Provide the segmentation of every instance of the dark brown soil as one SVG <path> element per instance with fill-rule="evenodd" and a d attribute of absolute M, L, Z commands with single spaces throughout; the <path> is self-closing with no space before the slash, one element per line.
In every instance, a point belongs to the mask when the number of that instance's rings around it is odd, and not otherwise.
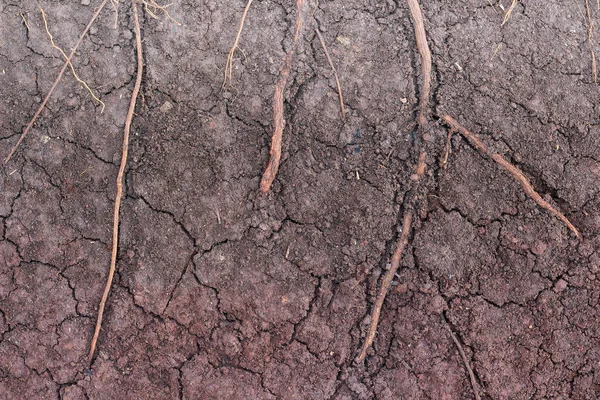
<path fill-rule="evenodd" d="M 118 269 L 99 342 L 99 353 L 89 372 L 85 361 L 109 264 L 113 205 L 123 126 L 136 66 L 129 1 L 120 1 L 119 28 L 114 30 L 114 16 L 108 6 L 76 56 L 75 67 L 107 104 L 104 114 L 68 73 L 33 131 L 0 175 L 0 399 L 474 399 L 466 368 L 444 324 L 449 323 L 469 358 L 484 399 L 595 399 L 600 397 L 600 149 L 599 90 L 592 80 L 584 1 L 536 0 L 519 2 L 505 26 L 498 0 L 421 1 L 434 64 L 433 113 L 449 113 L 523 170 L 543 197 L 562 211 L 583 232 L 579 243 L 563 224 L 526 197 L 517 183 L 455 135 L 447 168 L 438 167 L 448 131 L 440 124 L 429 130 L 435 142 L 425 181 L 428 195 L 397 278 L 385 302 L 375 343 L 364 365 L 352 364 L 366 333 L 379 278 L 393 252 L 417 150 L 414 145 L 420 69 L 411 18 L 404 0 L 321 0 L 315 15 L 340 76 L 348 118 L 341 120 L 335 81 L 310 21 L 296 54 L 286 98 L 286 125 L 281 168 L 270 194 L 259 194 L 259 180 L 266 163 L 272 127 L 272 91 L 283 55 L 290 48 L 295 16 L 295 1 L 257 0 L 250 9 L 234 65 L 233 86 L 221 92 L 222 72 L 246 1 L 175 1 L 169 11 L 181 24 L 143 17 L 145 76 L 133 131 L 122 216 Z M 45 36 L 38 5 L 44 6 L 56 41 L 68 50 L 77 39 L 97 3 L 32 1 L 0 2 L 0 155 L 4 158 L 48 90 L 62 61 Z M 591 12 L 600 26 L 600 11 Z"/>

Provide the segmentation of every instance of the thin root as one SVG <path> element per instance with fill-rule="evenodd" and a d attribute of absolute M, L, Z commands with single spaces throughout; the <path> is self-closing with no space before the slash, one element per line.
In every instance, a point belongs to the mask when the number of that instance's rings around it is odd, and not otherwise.
<path fill-rule="evenodd" d="M 128 155 L 130 130 L 135 108 L 138 95 L 141 85 L 143 70 L 143 61 L 142 52 L 141 33 L 136 0 L 132 0 L 132 10 L 135 29 L 137 56 L 137 74 L 124 127 L 124 132 L 122 148 L 122 155 L 120 167 L 117 178 L 117 192 L 115 198 L 113 221 L 112 251 L 109 272 L 104 292 L 99 306 L 97 320 L 94 335 L 92 339 L 88 356 L 88 367 L 91 367 L 96 346 L 102 323 L 105 306 L 110 290 L 116 267 L 116 261 L 118 248 L 119 216 L 121 200 L 123 189 L 123 179 Z"/>
<path fill-rule="evenodd" d="M 470 142 L 481 154 L 490 158 L 512 175 L 513 178 L 519 182 L 524 192 L 541 207 L 549 212 L 565 223 L 570 230 L 576 235 L 579 240 L 581 236 L 577 229 L 563 214 L 558 211 L 550 204 L 543 199 L 535 190 L 527 178 L 520 169 L 510 163 L 499 154 L 490 152 L 482 141 L 475 135 L 470 132 L 449 115 L 444 115 L 443 120 L 449 125 L 451 129 L 458 132 Z"/>
<path fill-rule="evenodd" d="M 46 104 L 50 98 L 65 72 L 70 63 L 73 56 L 89 30 L 108 1 L 109 0 L 103 0 L 103 1 L 93 15 L 73 48 L 51 87 L 48 93 L 21 135 L 9 154 L 4 161 L 5 165 L 12 157 L 21 143 L 27 135 L 33 126 L 35 122 L 45 107 Z"/>
<path fill-rule="evenodd" d="M 594 26 L 593 20 L 591 15 L 591 11 L 589 3 L 589 0 L 586 0 L 585 3 L 586 7 L 586 11 L 588 22 L 588 42 L 590 50 L 591 56 L 591 60 L 592 76 L 595 84 L 598 85 L 597 65 L 594 48 L 594 38 L 593 34 Z"/>
<path fill-rule="evenodd" d="M 508 21 L 509 20 L 512 13 L 518 2 L 518 0 L 512 0 L 512 2 L 510 6 L 506 11 L 501 26 L 505 25 Z"/>
<path fill-rule="evenodd" d="M 172 4 L 161 5 L 157 4 L 155 0 L 139 0 L 144 6 L 146 13 L 155 19 L 159 19 L 157 14 L 160 12 L 164 13 L 171 21 L 177 25 L 182 25 L 170 15 L 167 8 L 171 6 Z"/>
<path fill-rule="evenodd" d="M 20 15 L 23 21 L 24 25 L 25 25 L 28 32 L 30 32 L 30 28 L 26 19 L 23 13 L 21 12 L 20 11 Z"/>
<path fill-rule="evenodd" d="M 235 51 L 238 47 L 239 41 L 244 25 L 248 11 L 251 5 L 253 0 L 248 0 L 242 15 L 241 21 L 238 29 L 234 43 L 230 50 L 227 58 L 226 63 L 224 74 L 224 79 L 222 84 L 222 88 L 224 88 L 227 82 L 228 77 L 231 85 L 232 79 L 232 68 L 233 59 Z"/>
<path fill-rule="evenodd" d="M 343 120 L 345 117 L 345 110 L 343 97 L 340 83 L 336 69 L 329 54 L 327 47 L 318 27 L 315 27 L 315 31 L 318 37 L 323 49 L 330 66 L 333 72 L 335 79 L 337 87 L 339 98 L 341 111 Z"/>
<path fill-rule="evenodd" d="M 279 77 L 275 86 L 273 106 L 274 122 L 274 132 L 272 137 L 269 162 L 263 174 L 260 185 L 261 191 L 264 193 L 268 192 L 274 180 L 278 170 L 281 156 L 281 148 L 283 131 L 285 126 L 284 111 L 284 102 L 283 95 L 290 73 L 293 55 L 296 49 L 298 41 L 303 29 L 305 9 L 304 5 L 305 0 L 297 0 L 297 11 L 294 36 L 293 35 L 292 47 L 289 52 L 284 58 L 279 74 Z"/>
<path fill-rule="evenodd" d="M 452 131 L 454 130 L 449 130 L 446 141 L 444 155 L 441 161 L 440 162 L 440 167 L 445 168 L 447 167 L 447 162 L 449 157 L 451 146 L 450 147 L 451 141 L 451 137 L 454 132 Z"/>
<path fill-rule="evenodd" d="M 46 32 L 49 37 L 52 46 L 60 52 L 68 64 L 71 70 L 73 75 L 77 81 L 83 85 L 90 94 L 95 101 L 101 104 L 101 112 L 102 114 L 105 108 L 105 103 L 96 96 L 86 82 L 79 77 L 76 72 L 72 63 L 66 53 L 58 46 L 54 43 L 53 37 L 49 30 L 45 12 L 42 7 L 40 9 Z"/>
<path fill-rule="evenodd" d="M 111 0 L 111 4 L 112 4 L 115 16 L 114 23 L 114 28 L 117 29 L 118 25 L 118 20 L 119 10 L 118 8 L 119 4 L 119 0 Z"/>
<path fill-rule="evenodd" d="M 475 376 L 467 358 L 463 348 L 461 344 L 458 340 L 454 333 L 451 329 L 448 323 L 444 320 L 443 324 L 446 329 L 450 335 L 453 341 L 457 347 L 469 376 L 473 392 L 476 400 L 480 400 L 481 398 L 478 391 L 477 380 L 476 382 Z"/>

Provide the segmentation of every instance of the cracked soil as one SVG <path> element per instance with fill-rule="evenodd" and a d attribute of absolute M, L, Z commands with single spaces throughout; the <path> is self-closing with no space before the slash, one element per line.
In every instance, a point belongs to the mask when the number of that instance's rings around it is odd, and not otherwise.
<path fill-rule="evenodd" d="M 308 29 L 299 44 L 285 98 L 286 125 L 281 166 L 271 192 L 264 196 L 258 189 L 272 134 L 272 92 L 281 60 L 291 44 L 295 13 L 294 1 L 265 0 L 252 3 L 234 62 L 233 85 L 222 92 L 223 69 L 245 4 L 242 0 L 177 0 L 168 10 L 181 25 L 145 14 L 142 20 L 145 73 L 133 127 L 121 217 L 118 265 L 93 368 L 86 372 L 85 360 L 109 266 L 112 212 L 123 125 L 135 72 L 135 43 L 128 1 L 120 1 L 117 29 L 111 7 L 106 8 L 75 56 L 75 68 L 107 105 L 104 114 L 68 72 L 28 138 L 0 175 L 0 399 L 473 399 L 466 368 L 444 324 L 448 323 L 465 350 L 484 399 L 595 399 L 600 397 L 600 91 L 593 82 L 584 1 L 532 0 L 519 2 L 503 27 L 502 0 L 421 1 L 433 63 L 433 113 L 449 113 L 524 171 L 542 196 L 565 213 L 585 237 L 579 242 L 564 225 L 525 196 L 517 183 L 455 134 L 446 168 L 439 167 L 448 131 L 441 125 L 432 126 L 433 148 L 424 182 L 428 194 L 393 287 L 386 298 L 374 345 L 363 365 L 353 364 L 368 326 L 370 309 L 396 241 L 414 162 L 420 62 L 408 7 L 403 0 L 321 0 L 308 25 L 318 24 L 340 77 L 347 114 L 341 121 L 335 81 L 314 29 Z M 92 1 L 0 0 L 0 155 L 4 158 L 48 90 L 63 61 L 48 41 L 38 9 L 44 7 L 56 41 L 66 49 L 74 44 L 97 4 Z"/>

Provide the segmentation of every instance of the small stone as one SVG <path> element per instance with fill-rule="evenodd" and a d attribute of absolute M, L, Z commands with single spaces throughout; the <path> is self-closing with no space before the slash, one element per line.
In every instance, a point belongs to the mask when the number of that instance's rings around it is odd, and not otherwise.
<path fill-rule="evenodd" d="M 81 5 L 87 6 L 90 5 L 91 0 L 81 0 Z"/>
<path fill-rule="evenodd" d="M 173 104 L 168 101 L 165 101 L 163 105 L 160 107 L 160 111 L 164 113 L 166 113 L 173 109 Z"/>

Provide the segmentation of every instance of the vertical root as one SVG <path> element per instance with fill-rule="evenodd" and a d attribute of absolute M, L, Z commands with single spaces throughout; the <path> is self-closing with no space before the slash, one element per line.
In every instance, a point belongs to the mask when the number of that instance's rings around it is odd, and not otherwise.
<path fill-rule="evenodd" d="M 134 112 L 138 95 L 141 85 L 143 69 L 143 64 L 141 34 L 136 0 L 132 0 L 132 8 L 135 30 L 137 57 L 137 75 L 125 123 L 124 130 L 121 162 L 117 178 L 117 190 L 114 207 L 113 224 L 112 251 L 109 272 L 104 292 L 99 307 L 95 331 L 92 339 L 88 356 L 88 366 L 91 366 L 102 322 L 105 306 L 110 290 L 116 267 L 116 261 L 118 248 L 119 230 L 119 216 L 123 185 L 123 178 L 126 165 L 129 146 L 129 135 Z"/>
<path fill-rule="evenodd" d="M 590 50 L 591 56 L 591 60 L 592 76 L 595 84 L 598 85 L 597 65 L 594 48 L 594 38 L 593 34 L 594 26 L 589 3 L 589 0 L 586 0 L 585 3 L 588 22 L 588 42 Z"/>
<path fill-rule="evenodd" d="M 481 398 L 478 391 L 477 380 L 476 382 L 475 376 L 467 358 L 463 348 L 461 344 L 458 340 L 446 321 L 444 319 L 443 324 L 450 335 L 453 341 L 457 347 L 469 376 L 473 392 L 476 400 L 480 400 Z"/>
<path fill-rule="evenodd" d="M 423 138 L 427 123 L 427 115 L 430 95 L 431 77 L 431 54 L 427 41 L 422 13 L 418 0 L 407 0 L 413 21 L 417 45 L 421 58 L 421 76 L 422 82 L 419 108 L 418 121 L 421 144 L 421 148 L 415 173 L 412 177 L 412 186 L 406 199 L 405 214 L 401 234 L 392 257 L 390 270 L 386 272 L 380 286 L 375 304 L 373 305 L 368 333 L 359 355 L 355 361 L 359 362 L 365 359 L 368 348 L 372 345 L 377 329 L 382 306 L 394 276 L 399 266 L 402 253 L 408 242 L 408 238 L 412 229 L 413 217 L 415 206 L 415 193 L 418 191 L 421 179 L 425 172 L 427 155 Z"/>
<path fill-rule="evenodd" d="M 424 130 L 427 120 L 427 112 L 429 103 L 431 87 L 431 72 L 432 68 L 431 53 L 427 41 L 422 13 L 418 0 L 407 0 L 413 20 L 415 34 L 417 46 L 421 57 L 421 75 L 422 83 L 420 97 L 418 123 L 421 129 Z"/>
<path fill-rule="evenodd" d="M 226 85 L 228 78 L 231 85 L 232 79 L 232 68 L 233 59 L 235 51 L 238 47 L 239 41 L 245 22 L 248 11 L 251 5 L 253 0 L 248 0 L 244 10 L 242 16 L 240 23 L 233 46 L 230 50 L 227 58 L 226 63 L 224 74 L 224 79 L 222 85 L 222 89 Z"/>
<path fill-rule="evenodd" d="M 298 41 L 303 29 L 305 11 L 304 6 L 305 0 L 297 0 L 297 11 L 294 35 L 290 51 L 285 55 L 274 90 L 273 112 L 274 116 L 274 132 L 272 137 L 269 162 L 263 174 L 260 185 L 261 191 L 264 193 L 268 192 L 277 173 L 280 164 L 282 137 L 286 122 L 284 116 L 284 92 L 290 73 L 293 55 L 296 49 Z"/>
<path fill-rule="evenodd" d="M 371 313 L 371 319 L 369 329 L 359 355 L 356 359 L 357 363 L 365 359 L 368 350 L 374 340 L 377 329 L 382 307 L 389 288 L 400 264 L 401 257 L 408 242 L 409 235 L 412 227 L 413 211 L 407 209 L 403 219 L 403 225 L 401 234 L 396 246 L 396 249 L 392 257 L 390 269 L 385 274 L 382 280 L 379 292 Z"/>
<path fill-rule="evenodd" d="M 4 161 L 5 165 L 12 157 L 21 143 L 27 135 L 33 126 L 35 122 L 43 110 L 65 72 L 73 57 L 76 51 L 91 27 L 98 17 L 100 13 L 109 0 L 104 0 L 96 10 L 87 25 L 83 31 L 64 64 L 51 87 L 48 93 L 19 138 L 17 142 L 13 147 L 9 154 Z"/>

